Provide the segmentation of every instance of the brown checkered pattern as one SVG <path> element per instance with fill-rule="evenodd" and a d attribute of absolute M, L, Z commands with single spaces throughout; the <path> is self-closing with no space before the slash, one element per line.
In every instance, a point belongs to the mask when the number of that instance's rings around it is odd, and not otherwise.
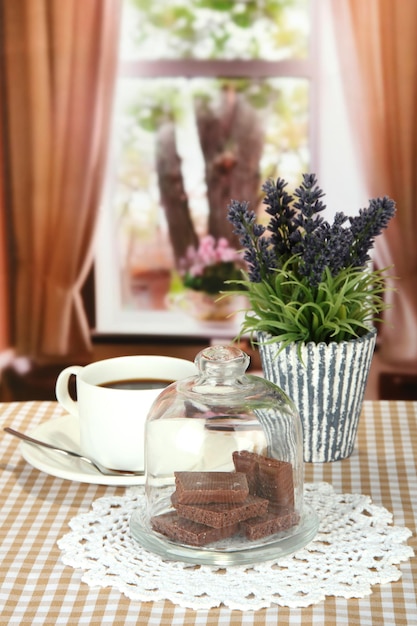
<path fill-rule="evenodd" d="M 376 586 L 371 596 L 361 599 L 326 598 L 322 603 L 306 609 L 289 609 L 275 606 L 255 612 L 231 611 L 222 607 L 208 611 L 195 611 L 183 609 L 168 602 L 142 603 L 131 601 L 112 588 L 96 589 L 81 582 L 81 571 L 62 565 L 56 541 L 69 531 L 68 522 L 75 515 L 89 510 L 92 501 L 104 495 L 124 494 L 124 487 L 105 487 L 62 480 L 40 472 L 26 463 L 19 452 L 19 442 L 0 430 L 0 624 L 31 625 L 126 625 L 175 626 L 277 625 L 361 625 L 395 626 L 417 624 L 417 558 L 401 564 L 402 577 L 398 582 Z M 330 464 L 306 464 L 305 477 L 307 482 L 323 480 L 332 484 L 336 491 L 369 494 L 375 503 L 393 512 L 395 524 L 411 528 L 413 535 L 409 542 L 417 552 L 416 530 L 417 512 L 417 402 L 383 402 L 365 402 L 355 452 L 350 459 Z M 30 431 L 40 423 L 62 414 L 62 409 L 54 402 L 30 402 L 26 403 L 0 403 L 0 426 L 10 425 L 19 430 Z"/>

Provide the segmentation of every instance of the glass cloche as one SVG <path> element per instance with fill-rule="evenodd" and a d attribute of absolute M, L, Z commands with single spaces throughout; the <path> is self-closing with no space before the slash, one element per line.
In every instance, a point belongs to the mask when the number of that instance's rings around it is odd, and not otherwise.
<path fill-rule="evenodd" d="M 314 537 L 318 524 L 316 516 L 303 502 L 303 464 L 301 423 L 296 407 L 282 390 L 262 377 L 245 374 L 249 363 L 249 356 L 235 346 L 213 346 L 202 350 L 194 359 L 199 373 L 195 376 L 175 382 L 162 391 L 151 407 L 145 425 L 145 482 L 146 508 L 133 513 L 130 526 L 133 537 L 146 548 L 168 558 L 196 563 L 225 564 L 247 563 L 274 558 L 298 550 Z"/>

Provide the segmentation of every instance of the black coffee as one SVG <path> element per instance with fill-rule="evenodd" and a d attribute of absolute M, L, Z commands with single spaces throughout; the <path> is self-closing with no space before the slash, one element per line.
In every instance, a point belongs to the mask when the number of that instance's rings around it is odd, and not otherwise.
<path fill-rule="evenodd" d="M 116 380 L 103 383 L 99 385 L 100 387 L 116 389 L 127 390 L 161 389 L 167 387 L 172 381 L 165 380 L 159 379 L 132 379 Z"/>

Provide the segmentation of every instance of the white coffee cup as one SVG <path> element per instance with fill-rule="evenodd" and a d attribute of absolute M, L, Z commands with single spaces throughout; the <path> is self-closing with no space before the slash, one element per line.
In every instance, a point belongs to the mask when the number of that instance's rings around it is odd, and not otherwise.
<path fill-rule="evenodd" d="M 79 419 L 80 445 L 82 453 L 111 469 L 139 471 L 144 469 L 144 430 L 147 414 L 153 402 L 162 390 L 162 382 L 160 388 L 139 388 L 125 389 L 100 386 L 117 381 L 138 380 L 145 381 L 154 380 L 171 382 L 197 374 L 196 365 L 191 361 L 172 357 L 155 355 L 140 355 L 136 356 L 125 356 L 96 361 L 85 366 L 73 365 L 64 369 L 57 378 L 55 391 L 58 402 L 71 414 Z M 69 391 L 69 385 L 72 375 L 76 378 L 77 401 L 72 398 Z"/>

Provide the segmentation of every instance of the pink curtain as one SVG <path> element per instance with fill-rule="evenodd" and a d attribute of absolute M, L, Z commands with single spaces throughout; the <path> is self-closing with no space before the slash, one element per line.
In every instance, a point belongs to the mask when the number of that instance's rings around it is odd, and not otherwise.
<path fill-rule="evenodd" d="M 116 73 L 121 1 L 112 0 L 0 0 L 1 17 L 3 25 L 2 62 L 4 73 L 5 127 L 4 159 L 9 176 L 7 200 L 13 219 L 16 293 L 14 311 L 16 351 L 39 361 L 60 357 L 85 355 L 90 349 L 90 334 L 79 291 L 92 264 L 93 242 L 105 167 L 112 99 Z"/>
<path fill-rule="evenodd" d="M 10 347 L 11 343 L 10 326 L 8 299 L 9 284 L 7 266 L 8 268 L 6 251 L 7 245 L 5 210 L 4 179 L 2 175 L 3 167 L 3 158 L 1 136 L 1 126 L 0 129 L 0 362 L 2 352 Z M 0 120 L 2 116 L 2 104 L 0 99 Z"/>
<path fill-rule="evenodd" d="M 329 3 L 332 11 L 342 66 L 345 92 L 357 145 L 357 153 L 364 169 L 370 197 L 390 195 L 397 202 L 397 214 L 387 231 L 377 242 L 375 260 L 379 267 L 395 266 L 393 272 L 398 280 L 388 282 L 388 286 L 396 289 L 387 295 L 391 308 L 385 314 L 385 322 L 380 329 L 381 358 L 393 363 L 417 364 L 417 248 L 416 243 L 417 221 L 417 68 L 417 2 L 413 0 L 339 0 Z"/>

